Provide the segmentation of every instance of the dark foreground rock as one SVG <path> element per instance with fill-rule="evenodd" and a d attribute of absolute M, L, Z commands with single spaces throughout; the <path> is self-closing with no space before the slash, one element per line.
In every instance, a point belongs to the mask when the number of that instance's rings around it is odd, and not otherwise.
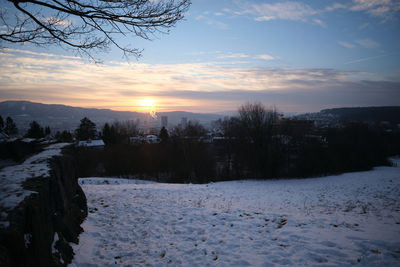
<path fill-rule="evenodd" d="M 50 177 L 36 177 L 28 179 L 22 185 L 24 189 L 36 192 L 27 197 L 11 211 L 7 210 L 9 226 L 0 228 L 0 266 L 65 266 L 70 263 L 74 253 L 68 242 L 77 243 L 79 234 L 83 229 L 79 226 L 87 215 L 86 197 L 78 183 L 75 159 L 64 149 L 63 155 L 54 157 L 48 161 L 51 167 Z"/>

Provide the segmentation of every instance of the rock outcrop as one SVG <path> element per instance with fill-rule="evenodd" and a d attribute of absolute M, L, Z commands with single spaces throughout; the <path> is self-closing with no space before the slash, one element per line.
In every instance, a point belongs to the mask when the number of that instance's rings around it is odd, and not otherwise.
<path fill-rule="evenodd" d="M 32 177 L 23 179 L 17 184 L 12 184 L 12 187 L 2 182 L 3 188 L 0 188 L 0 194 L 3 198 L 0 204 L 0 217 L 2 221 L 0 225 L 0 266 L 65 266 L 70 263 L 74 253 L 69 243 L 72 242 L 77 243 L 79 234 L 83 229 L 79 226 L 87 215 L 86 197 L 78 184 L 76 163 L 73 156 L 64 147 L 63 154 L 56 156 L 46 153 L 52 157 L 46 159 L 41 157 L 33 158 L 28 162 L 33 169 L 39 171 L 29 173 Z M 17 171 L 11 172 L 4 168 L 0 173 L 0 180 L 19 175 Z M 48 174 L 43 174 L 43 168 L 38 168 L 34 163 L 44 163 L 49 169 Z M 20 194 L 26 194 L 22 200 L 14 206 L 6 204 L 21 196 Z M 23 187 L 13 191 L 9 188 Z M 41 175 L 36 177 L 35 172 Z"/>

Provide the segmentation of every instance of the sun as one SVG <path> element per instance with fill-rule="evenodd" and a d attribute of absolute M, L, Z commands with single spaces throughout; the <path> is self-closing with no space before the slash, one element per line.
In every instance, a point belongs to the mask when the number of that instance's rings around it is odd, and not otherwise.
<path fill-rule="evenodd" d="M 147 99 L 142 99 L 138 101 L 140 106 L 143 107 L 153 107 L 155 106 L 155 102 L 154 100 L 150 98 L 145 98 Z"/>
<path fill-rule="evenodd" d="M 156 105 L 155 100 L 154 100 L 150 98 L 146 98 L 138 101 L 139 105 L 143 111 L 148 112 L 152 118 L 153 117 L 155 119 L 157 118 Z"/>

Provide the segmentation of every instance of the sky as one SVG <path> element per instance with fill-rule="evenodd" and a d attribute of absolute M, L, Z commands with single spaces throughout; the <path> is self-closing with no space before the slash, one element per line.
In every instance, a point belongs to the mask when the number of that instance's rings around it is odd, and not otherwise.
<path fill-rule="evenodd" d="M 192 4 L 182 20 L 167 34 L 158 34 L 150 41 L 131 36 L 117 39 L 122 44 L 127 44 L 143 50 L 142 57 L 126 60 L 118 49 L 112 48 L 109 52 L 96 55 L 104 61 L 100 65 L 78 56 L 72 51 L 53 46 L 38 47 L 27 44 L 19 45 L 0 43 L 0 101 L 11 100 L 25 100 L 44 103 L 134 111 L 146 111 L 150 104 L 152 110 L 161 111 L 222 112 L 236 110 L 239 106 L 248 102 L 260 102 L 269 107 L 273 106 L 283 112 L 314 112 L 326 108 L 343 107 L 400 105 L 400 0 L 353 0 L 344 1 L 328 0 L 290 1 L 192 0 Z"/>

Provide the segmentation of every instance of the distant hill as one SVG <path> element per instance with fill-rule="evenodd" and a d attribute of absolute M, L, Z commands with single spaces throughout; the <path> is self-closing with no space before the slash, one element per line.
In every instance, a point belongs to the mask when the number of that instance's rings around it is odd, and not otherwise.
<path fill-rule="evenodd" d="M 400 125 L 400 106 L 384 106 L 380 107 L 362 107 L 340 108 L 324 109 L 319 112 L 313 113 L 308 113 L 296 115 L 293 117 L 302 120 L 313 120 L 316 126 L 324 128 L 327 127 L 341 127 L 344 122 L 362 122 L 370 124 L 374 124 L 384 122 L 384 121 L 390 123 L 391 126 L 396 128 L 399 123 Z"/>
<path fill-rule="evenodd" d="M 168 122 L 170 126 L 178 124 L 183 116 L 189 120 L 196 120 L 203 124 L 208 125 L 211 121 L 222 117 L 222 115 L 214 114 L 193 113 L 180 111 L 158 113 L 158 118 L 154 119 L 145 113 L 125 111 L 116 111 L 108 109 L 85 108 L 54 104 L 44 104 L 25 101 L 5 101 L 0 103 L 0 114 L 4 119 L 8 116 L 12 117 L 15 122 L 22 133 L 28 129 L 29 123 L 34 120 L 43 126 L 50 126 L 53 132 L 59 130 L 71 130 L 76 129 L 83 117 L 87 117 L 91 120 L 96 123 L 99 129 L 107 122 L 133 120 L 138 121 L 151 127 L 158 127 L 160 124 L 160 116 L 168 116 Z"/>
<path fill-rule="evenodd" d="M 136 112 L 121 112 L 104 109 L 84 108 L 67 106 L 65 105 L 52 105 L 31 102 L 27 101 L 7 101 L 3 102 L 0 102 L 0 114 L 4 119 L 8 116 L 12 117 L 16 123 L 18 128 L 22 131 L 26 130 L 29 126 L 29 123 L 34 120 L 43 126 L 50 126 L 53 131 L 58 130 L 69 130 L 74 129 L 78 126 L 80 121 L 83 117 L 87 117 L 99 125 L 108 121 L 119 120 L 129 120 L 141 117 L 144 115 Z"/>
<path fill-rule="evenodd" d="M 334 116 L 337 116 L 340 120 L 345 121 L 360 121 L 373 123 L 376 122 L 386 121 L 392 124 L 400 124 L 400 106 L 385 106 L 383 107 L 362 107 L 342 108 L 324 109 L 319 113 L 326 114 L 330 114 Z"/>

